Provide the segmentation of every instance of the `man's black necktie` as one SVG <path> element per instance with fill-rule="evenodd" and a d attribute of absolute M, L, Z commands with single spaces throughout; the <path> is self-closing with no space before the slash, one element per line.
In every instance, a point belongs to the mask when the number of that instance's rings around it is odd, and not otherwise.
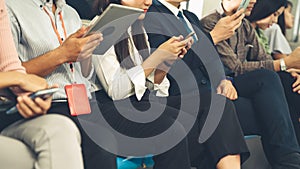
<path fill-rule="evenodd" d="M 190 28 L 188 24 L 185 19 L 184 20 L 183 14 L 180 10 L 178 14 L 179 15 L 177 15 L 180 21 L 183 23 L 186 30 L 189 35 L 191 32 L 193 32 Z M 193 38 L 196 43 L 197 39 L 195 35 L 193 35 Z"/>

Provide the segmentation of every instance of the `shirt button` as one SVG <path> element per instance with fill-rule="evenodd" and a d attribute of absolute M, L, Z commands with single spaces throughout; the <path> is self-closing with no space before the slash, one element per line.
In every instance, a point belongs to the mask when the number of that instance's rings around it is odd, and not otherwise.
<path fill-rule="evenodd" d="M 207 80 L 203 79 L 202 78 L 201 83 L 202 85 L 206 85 L 207 84 Z"/>

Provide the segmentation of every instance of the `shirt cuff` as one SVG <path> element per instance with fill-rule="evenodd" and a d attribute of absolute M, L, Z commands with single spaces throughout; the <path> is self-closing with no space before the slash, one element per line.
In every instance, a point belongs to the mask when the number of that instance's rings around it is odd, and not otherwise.
<path fill-rule="evenodd" d="M 170 84 L 169 80 L 165 77 L 161 83 L 159 84 L 154 84 L 154 90 L 157 91 L 156 96 L 161 97 L 168 97 L 169 95 L 169 90 Z"/>
<path fill-rule="evenodd" d="M 264 68 L 270 70 L 275 70 L 274 67 L 274 65 L 273 60 L 267 60 L 265 63 Z"/>
<path fill-rule="evenodd" d="M 134 86 L 135 94 L 138 100 L 142 100 L 141 99 L 145 92 L 147 88 L 145 84 L 146 84 L 146 79 L 144 71 L 144 70 L 141 65 L 137 66 L 136 66 L 126 71 L 130 79 Z"/>

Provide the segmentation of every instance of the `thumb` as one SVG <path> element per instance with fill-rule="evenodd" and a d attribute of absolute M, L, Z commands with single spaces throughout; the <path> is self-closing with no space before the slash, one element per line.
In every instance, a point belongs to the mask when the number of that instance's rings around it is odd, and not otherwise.
<path fill-rule="evenodd" d="M 216 90 L 218 90 L 216 92 L 218 93 L 216 94 L 221 94 L 222 92 L 220 85 Z"/>
<path fill-rule="evenodd" d="M 81 38 L 86 32 L 87 31 L 85 27 L 81 27 L 81 28 L 77 30 L 78 31 L 73 34 L 70 36 L 77 38 Z"/>

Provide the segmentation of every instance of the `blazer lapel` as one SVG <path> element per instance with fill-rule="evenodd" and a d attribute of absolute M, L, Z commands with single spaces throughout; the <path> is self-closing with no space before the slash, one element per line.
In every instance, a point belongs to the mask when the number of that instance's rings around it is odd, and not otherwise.
<path fill-rule="evenodd" d="M 164 15 L 159 17 L 164 17 L 163 21 L 167 23 L 163 23 L 166 24 L 171 29 L 167 30 L 170 31 L 173 35 L 176 31 L 177 34 L 183 34 L 181 35 L 186 36 L 188 34 L 182 22 L 166 7 L 158 1 L 156 0 L 154 0 L 153 3 L 154 4 L 155 4 L 157 8 L 156 8 L 158 12 L 163 13 L 164 13 Z"/>

